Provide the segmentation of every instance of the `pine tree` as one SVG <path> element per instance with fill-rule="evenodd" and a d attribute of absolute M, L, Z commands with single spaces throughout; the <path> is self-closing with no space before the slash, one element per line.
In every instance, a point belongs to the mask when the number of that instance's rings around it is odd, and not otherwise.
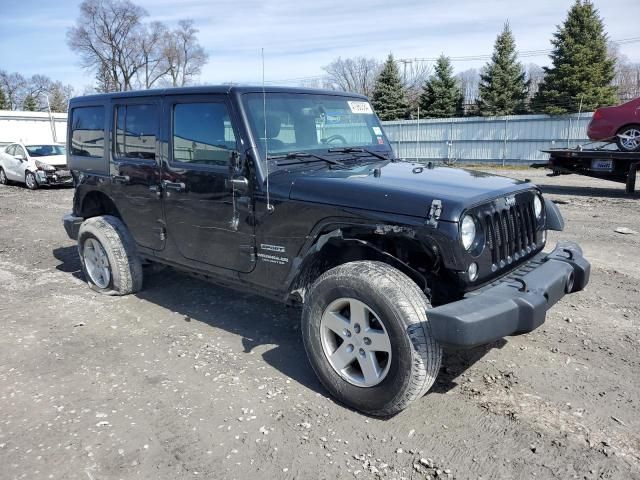
<path fill-rule="evenodd" d="M 484 116 L 510 115 L 524 112 L 527 92 L 527 84 L 523 67 L 517 60 L 516 46 L 514 37 L 508 23 L 506 23 L 503 30 L 496 39 L 491 60 L 484 68 L 480 76 L 478 107 L 479 113 Z"/>
<path fill-rule="evenodd" d="M 7 100 L 3 90 L 1 86 L 0 87 L 0 110 L 5 110 L 9 108 Z"/>
<path fill-rule="evenodd" d="M 38 105 L 34 96 L 30 94 L 28 94 L 25 98 L 23 102 L 23 110 L 26 111 L 37 111 Z"/>
<path fill-rule="evenodd" d="M 607 55 L 607 38 L 602 20 L 593 4 L 590 0 L 576 0 L 571 8 L 563 25 L 559 27 L 552 40 L 553 49 L 551 54 L 552 66 L 544 68 L 545 76 L 538 92 L 533 99 L 532 106 L 535 111 L 553 114 L 559 114 L 578 111 L 582 103 L 582 110 L 592 110 L 603 105 L 610 105 L 617 102 L 616 88 L 611 84 L 614 77 L 615 61 Z"/>
<path fill-rule="evenodd" d="M 53 84 L 49 92 L 49 104 L 52 112 L 67 112 L 68 106 L 68 102 L 70 97 L 70 93 L 71 87 L 69 86 L 65 88 L 63 84 L 58 81 Z"/>
<path fill-rule="evenodd" d="M 463 115 L 463 104 L 464 96 L 461 88 L 457 80 L 453 74 L 453 68 L 448 57 L 442 55 L 436 60 L 435 72 L 425 83 L 420 99 L 421 115 L 434 118 L 443 118 L 457 116 Z"/>
<path fill-rule="evenodd" d="M 376 81 L 372 97 L 372 104 L 377 114 L 381 120 L 393 120 L 405 118 L 407 114 L 408 108 L 405 89 L 401 80 L 398 69 L 392 54 L 389 55 Z"/>

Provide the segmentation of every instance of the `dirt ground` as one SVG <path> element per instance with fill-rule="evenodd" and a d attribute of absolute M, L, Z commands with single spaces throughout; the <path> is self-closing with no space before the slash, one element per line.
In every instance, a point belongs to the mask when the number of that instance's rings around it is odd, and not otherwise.
<path fill-rule="evenodd" d="M 640 233 L 626 235 L 613 231 L 620 226 L 640 232 L 639 197 L 626 197 L 622 185 L 572 176 L 548 178 L 543 171 L 512 170 L 504 175 L 531 178 L 558 204 L 568 225 L 564 232 L 550 234 L 549 246 L 560 238 L 580 241 L 594 269 L 587 290 L 560 301 L 537 331 L 470 351 L 447 351 L 437 385 L 408 410 L 388 420 L 370 418 L 334 402 L 322 388 L 307 362 L 295 314 L 278 304 L 257 297 L 220 288 L 168 270 L 145 277 L 145 289 L 137 295 L 119 298 L 97 295 L 84 284 L 74 243 L 65 236 L 60 217 L 71 209 L 72 189 L 30 191 L 20 186 L 0 187 L 0 479 L 173 479 L 196 478 L 332 479 L 336 478 L 579 479 L 640 479 Z"/>

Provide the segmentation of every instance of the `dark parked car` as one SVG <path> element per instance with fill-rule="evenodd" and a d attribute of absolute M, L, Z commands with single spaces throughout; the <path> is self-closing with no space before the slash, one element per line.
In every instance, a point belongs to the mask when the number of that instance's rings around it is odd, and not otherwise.
<path fill-rule="evenodd" d="M 588 126 L 587 133 L 590 139 L 596 141 L 615 141 L 620 150 L 626 152 L 633 152 L 640 151 L 640 97 L 618 106 L 604 107 L 600 108 L 595 111 L 591 121 Z"/>
<path fill-rule="evenodd" d="M 303 89 L 234 87 L 201 87 L 86 96 L 70 100 L 68 154 L 76 186 L 72 213 L 63 218 L 68 235 L 76 241 L 88 286 L 105 294 L 126 295 L 142 289 L 144 264 L 166 264 L 205 279 L 302 307 L 302 335 L 310 363 L 326 388 L 342 402 L 375 416 L 399 412 L 430 389 L 439 371 L 443 346 L 470 347 L 535 329 L 544 322 L 547 310 L 565 295 L 585 288 L 591 270 L 578 245 L 566 241 L 544 254 L 547 230 L 561 230 L 564 222 L 558 210 L 533 184 L 478 172 L 408 162 L 397 159 L 367 98 L 353 94 Z"/>

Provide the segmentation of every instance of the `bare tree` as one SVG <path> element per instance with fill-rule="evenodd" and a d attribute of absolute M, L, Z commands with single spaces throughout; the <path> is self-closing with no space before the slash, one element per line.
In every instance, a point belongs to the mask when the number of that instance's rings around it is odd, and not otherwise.
<path fill-rule="evenodd" d="M 17 109 L 21 107 L 25 97 L 24 90 L 27 84 L 26 79 L 18 73 L 8 73 L 4 71 L 0 71 L 0 84 L 5 95 L 7 108 L 11 110 Z"/>
<path fill-rule="evenodd" d="M 615 75 L 613 83 L 617 88 L 620 101 L 624 102 L 640 96 L 640 63 L 633 63 L 629 61 L 628 57 L 620 53 L 619 44 L 609 41 L 607 47 L 609 57 L 615 60 Z"/>
<path fill-rule="evenodd" d="M 80 53 L 83 66 L 88 69 L 107 73 L 117 90 L 130 90 L 133 86 L 133 80 L 144 62 L 141 47 L 143 34 L 141 26 L 141 19 L 147 15 L 146 11 L 128 0 L 84 0 L 80 6 L 80 15 L 75 26 L 69 29 L 67 33 L 67 41 L 69 46 Z"/>
<path fill-rule="evenodd" d="M 151 88 L 156 82 L 168 73 L 170 69 L 165 54 L 165 49 L 167 45 L 167 38 L 169 34 L 167 27 L 160 22 L 154 22 L 144 27 L 144 32 L 141 39 L 141 51 L 144 68 L 139 71 L 141 85 L 147 89 Z"/>
<path fill-rule="evenodd" d="M 178 23 L 178 28 L 165 35 L 164 56 L 167 66 L 167 72 L 174 87 L 180 86 L 184 86 L 190 83 L 201 73 L 202 67 L 206 64 L 208 57 L 202 46 L 198 43 L 196 35 L 198 31 L 194 26 L 193 20 L 180 20 Z"/>
<path fill-rule="evenodd" d="M 425 62 L 412 60 L 408 62 L 403 62 L 402 74 L 403 82 L 405 89 L 406 97 L 409 108 L 410 114 L 412 118 L 417 118 L 419 101 L 424 85 L 432 72 L 432 68 L 430 64 Z"/>
<path fill-rule="evenodd" d="M 535 95 L 539 91 L 539 86 L 542 82 L 544 78 L 544 71 L 542 67 L 534 63 L 530 63 L 525 66 L 526 79 L 529 85 L 527 99 L 529 102 Z"/>
<path fill-rule="evenodd" d="M 353 92 L 368 96 L 372 95 L 376 78 L 381 68 L 381 63 L 377 60 L 373 58 L 359 57 L 343 59 L 339 57 L 323 68 L 327 75 L 326 82 L 327 86 L 332 89 Z"/>
<path fill-rule="evenodd" d="M 475 104 L 478 96 L 478 91 L 480 79 L 480 74 L 478 69 L 474 68 L 470 68 L 461 72 L 456 75 L 459 81 L 464 97 L 464 104 L 468 106 Z"/>

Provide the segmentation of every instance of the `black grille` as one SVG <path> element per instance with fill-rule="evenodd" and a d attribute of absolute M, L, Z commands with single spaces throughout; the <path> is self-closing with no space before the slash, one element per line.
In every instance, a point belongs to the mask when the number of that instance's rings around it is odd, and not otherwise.
<path fill-rule="evenodd" d="M 484 219 L 487 243 L 491 255 L 493 270 L 503 267 L 531 253 L 535 248 L 535 238 L 536 224 L 532 202 L 520 202 L 515 205 L 507 206 L 492 213 L 487 213 Z"/>

